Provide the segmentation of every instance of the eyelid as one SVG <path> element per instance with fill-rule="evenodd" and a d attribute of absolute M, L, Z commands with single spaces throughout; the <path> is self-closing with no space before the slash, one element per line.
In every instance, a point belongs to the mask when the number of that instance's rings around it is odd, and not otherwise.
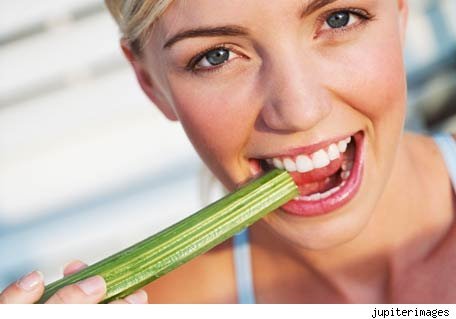
<path fill-rule="evenodd" d="M 227 50 L 242 57 L 246 56 L 238 51 L 240 50 L 236 50 L 233 45 L 227 43 L 223 43 L 221 44 L 214 45 L 206 49 L 205 49 L 190 59 L 185 68 L 186 70 L 194 72 L 205 71 L 210 71 L 214 69 L 219 68 L 229 63 L 232 60 L 227 60 L 227 61 L 219 65 L 212 67 L 211 68 L 207 67 L 196 68 L 196 65 L 203 59 L 206 54 L 213 50 L 214 50 L 222 48 Z"/>
<path fill-rule="evenodd" d="M 353 27 L 357 27 L 364 22 L 374 19 L 374 15 L 371 14 L 367 11 L 363 9 L 350 7 L 344 7 L 340 8 L 335 8 L 324 13 L 317 18 L 316 25 L 316 30 L 320 30 L 328 18 L 333 14 L 339 12 L 347 12 L 351 15 L 355 15 L 355 16 L 363 21 L 354 24 L 356 25 L 351 25 L 336 29 L 330 28 L 326 29 L 322 31 L 318 31 L 314 37 L 316 38 L 323 32 L 331 32 L 333 33 L 346 31 Z"/>
<path fill-rule="evenodd" d="M 226 47 L 228 45 L 226 44 L 219 44 L 217 45 L 211 46 L 198 53 L 190 59 L 186 66 L 186 69 L 192 69 L 207 53 L 218 48 L 221 48 L 230 49 Z"/>

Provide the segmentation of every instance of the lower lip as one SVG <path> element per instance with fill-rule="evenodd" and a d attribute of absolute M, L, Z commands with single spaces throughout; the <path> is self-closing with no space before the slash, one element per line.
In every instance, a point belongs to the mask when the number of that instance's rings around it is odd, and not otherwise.
<path fill-rule="evenodd" d="M 349 177 L 344 186 L 339 190 L 327 198 L 313 201 L 297 200 L 292 200 L 281 207 L 284 212 L 294 215 L 305 217 L 317 216 L 329 213 L 341 207 L 350 201 L 356 194 L 360 187 L 362 181 L 364 164 L 365 152 L 364 133 L 358 133 L 354 135 L 355 145 L 355 151 L 356 149 L 354 164 Z"/>

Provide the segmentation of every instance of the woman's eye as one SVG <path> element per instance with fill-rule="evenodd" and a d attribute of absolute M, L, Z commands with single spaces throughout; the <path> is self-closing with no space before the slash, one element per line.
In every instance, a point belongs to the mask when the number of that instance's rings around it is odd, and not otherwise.
<path fill-rule="evenodd" d="M 358 18 L 356 15 L 348 11 L 339 11 L 333 13 L 329 15 L 325 21 L 325 25 L 326 29 L 338 29 L 343 28 L 353 23 L 356 18 Z"/>
<path fill-rule="evenodd" d="M 195 67 L 198 68 L 208 68 L 220 65 L 226 62 L 230 59 L 233 54 L 229 49 L 223 48 L 217 48 L 212 50 L 205 53 L 196 64 Z"/>

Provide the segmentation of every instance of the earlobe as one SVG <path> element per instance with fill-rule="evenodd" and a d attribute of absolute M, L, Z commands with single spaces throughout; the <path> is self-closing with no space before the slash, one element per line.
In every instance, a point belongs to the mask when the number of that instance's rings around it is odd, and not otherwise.
<path fill-rule="evenodd" d="M 152 79 L 147 71 L 144 67 L 142 61 L 138 60 L 140 59 L 132 50 L 130 46 L 126 40 L 122 39 L 121 42 L 121 47 L 124 54 L 127 59 L 130 63 L 134 70 L 137 79 L 141 87 L 144 92 L 149 98 L 160 110 L 169 120 L 174 121 L 179 120 L 169 104 L 153 83 Z"/>

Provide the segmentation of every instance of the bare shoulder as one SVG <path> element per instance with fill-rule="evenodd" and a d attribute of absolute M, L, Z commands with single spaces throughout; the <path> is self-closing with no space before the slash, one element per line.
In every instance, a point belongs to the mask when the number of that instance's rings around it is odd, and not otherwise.
<path fill-rule="evenodd" d="M 186 304 L 191 303 L 236 303 L 234 275 L 234 270 L 232 264 L 231 244 L 226 242 L 207 253 L 199 256 L 151 283 L 145 287 L 149 297 L 149 303 L 182 303 Z"/>
<path fill-rule="evenodd" d="M 434 225 L 433 229 L 435 235 L 425 237 L 425 242 L 417 240 L 421 248 L 431 243 L 432 249 L 426 254 L 420 262 L 416 262 L 408 268 L 398 286 L 395 302 L 402 303 L 416 302 L 423 303 L 456 303 L 456 291 L 452 288 L 456 283 L 456 196 L 451 184 L 447 167 L 440 150 L 432 138 L 428 136 L 407 132 L 404 136 L 404 143 L 411 156 L 411 160 L 416 161 L 416 165 L 422 173 L 425 197 L 428 202 L 424 213 L 430 216 L 429 223 Z M 456 138 L 456 134 L 452 135 Z"/>
<path fill-rule="evenodd" d="M 404 144 L 411 158 L 416 165 L 419 166 L 421 171 L 426 171 L 427 174 L 434 173 L 440 176 L 445 175 L 447 169 L 442 157 L 441 152 L 437 145 L 432 137 L 425 135 L 416 133 L 406 132 L 404 135 Z"/>

